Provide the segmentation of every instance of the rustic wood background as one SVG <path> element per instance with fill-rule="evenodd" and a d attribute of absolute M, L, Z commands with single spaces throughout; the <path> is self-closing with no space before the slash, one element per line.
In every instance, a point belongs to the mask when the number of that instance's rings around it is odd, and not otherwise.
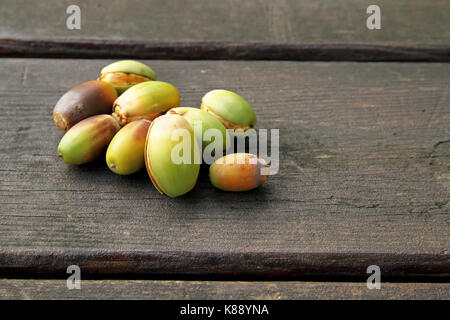
<path fill-rule="evenodd" d="M 449 213 L 450 177 L 450 68 L 448 63 L 422 63 L 417 61 L 449 61 L 450 24 L 446 16 L 450 5 L 449 1 L 380 1 L 383 30 L 368 31 L 365 26 L 367 2 L 348 0 L 345 7 L 333 1 L 270 1 L 246 2 L 176 1 L 164 6 L 160 1 L 118 3 L 112 7 L 100 2 L 81 2 L 82 31 L 65 30 L 67 1 L 44 1 L 37 7 L 24 0 L 7 3 L 0 12 L 0 165 L 0 277 L 0 298 L 241 298 L 436 298 L 449 299 L 450 252 Z M 280 172 L 261 188 L 247 193 L 224 193 L 209 184 L 206 165 L 194 190 L 182 198 L 170 199 L 156 192 L 145 171 L 125 178 L 108 171 L 103 159 L 77 168 L 60 163 L 55 151 L 62 134 L 54 125 L 51 116 L 54 104 L 63 93 L 82 82 L 97 78 L 100 68 L 129 52 L 131 56 L 173 60 L 142 60 L 156 71 L 160 80 L 171 82 L 180 90 L 183 106 L 198 107 L 205 92 L 219 87 L 239 92 L 254 106 L 259 128 L 280 128 Z M 63 280 L 32 280 L 38 278 L 65 278 L 67 265 L 78 264 L 87 278 L 85 290 L 68 292 Z M 373 263 L 380 266 L 386 282 L 380 292 L 365 288 L 366 268 Z M 416 61 L 412 62 L 354 62 L 381 60 Z M 126 278 L 130 280 L 99 280 L 113 277 Z M 190 10 L 178 10 L 181 3 Z"/>
<path fill-rule="evenodd" d="M 248 1 L 173 0 L 169 2 L 162 0 L 141 1 L 130 0 L 112 4 L 104 1 L 77 1 L 82 13 L 82 30 L 67 30 L 65 25 L 67 16 L 65 8 L 74 3 L 70 0 L 41 0 L 37 6 L 34 0 L 17 0 L 4 4 L 0 13 L 0 38 L 21 38 L 34 39 L 38 38 L 95 40 L 178 41 L 228 41 L 247 42 L 251 41 L 293 43 L 334 43 L 349 44 L 361 42 L 370 43 L 387 43 L 429 45 L 449 45 L 450 32 L 448 18 L 448 1 L 444 0 L 421 1 L 417 0 L 376 0 L 382 11 L 382 30 L 370 31 L 366 28 L 366 8 L 374 3 L 368 0 L 346 0 L 338 2 L 331 0 L 270 0 Z"/>
<path fill-rule="evenodd" d="M 280 172 L 261 188 L 247 193 L 227 193 L 216 190 L 209 184 L 207 171 L 203 169 L 197 187 L 185 197 L 174 200 L 159 194 L 151 184 L 145 171 L 130 177 L 116 176 L 107 169 L 103 160 L 80 167 L 69 166 L 58 161 L 55 150 L 62 133 L 55 128 L 51 116 L 53 105 L 61 94 L 76 84 L 96 77 L 97 70 L 111 61 L 77 60 L 2 59 L 0 63 L 2 73 L 10 76 L 0 80 L 2 97 L 0 117 L 3 124 L 1 134 L 2 205 L 3 211 L 0 258 L 2 269 L 21 265 L 51 272 L 59 258 L 48 255 L 58 249 L 74 250 L 73 259 L 83 257 L 97 261 L 90 268 L 104 272 L 162 272 L 160 264 L 172 272 L 193 273 L 225 272 L 230 273 L 264 273 L 270 275 L 307 270 L 325 274 L 336 273 L 364 274 L 367 260 L 373 254 L 373 263 L 392 268 L 393 275 L 408 266 L 418 273 L 448 273 L 448 178 L 449 81 L 450 70 L 447 64 L 243 62 L 144 61 L 156 69 L 161 80 L 169 81 L 180 89 L 183 106 L 198 106 L 204 93 L 214 88 L 227 88 L 248 97 L 258 116 L 258 128 L 280 128 Z M 110 261 L 108 256 L 137 251 L 149 256 L 143 264 Z M 319 254 L 304 262 L 300 253 Z M 171 256 L 171 252 L 184 252 L 193 254 Z M 323 259 L 321 255 L 333 255 L 333 260 Z M 60 269 L 66 265 L 61 257 Z M 286 261 L 278 260 L 285 253 Z"/>
<path fill-rule="evenodd" d="M 235 59 L 355 61 L 449 61 L 449 47 L 450 32 L 448 14 L 449 5 L 447 0 L 380 0 L 376 2 L 382 9 L 382 30 L 368 30 L 366 26 L 366 8 L 374 2 L 366 0 L 348 0 L 337 2 L 333 0 L 276 0 L 243 1 L 177 0 L 168 2 L 164 0 L 141 1 L 130 0 L 112 4 L 102 1 L 77 1 L 82 13 L 81 30 L 66 30 L 66 7 L 74 2 L 70 0 L 50 0 L 40 1 L 38 6 L 31 0 L 18 0 L 3 6 L 0 15 L 0 56 L 32 57 L 99 58 L 182 59 Z"/>

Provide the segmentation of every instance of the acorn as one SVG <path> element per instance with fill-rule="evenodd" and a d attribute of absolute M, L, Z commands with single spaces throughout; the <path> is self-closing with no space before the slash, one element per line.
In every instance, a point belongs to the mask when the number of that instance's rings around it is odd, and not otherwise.
<path fill-rule="evenodd" d="M 194 136 L 193 130 L 191 126 L 185 118 L 176 114 L 167 114 L 157 118 L 152 122 L 148 131 L 145 148 L 145 163 L 147 171 L 152 182 L 158 191 L 172 197 L 177 197 L 185 194 L 195 187 L 200 168 L 200 148 Z"/>
<path fill-rule="evenodd" d="M 107 66 L 102 69 L 99 79 L 109 83 L 116 89 L 119 95 L 121 94 L 131 87 L 139 83 L 149 81 L 156 80 L 156 74 L 151 68 L 144 64 L 140 62 L 132 60 L 121 60 L 123 61 L 118 61 Z"/>
<path fill-rule="evenodd" d="M 211 114 L 221 121 L 224 126 L 228 129 L 234 129 L 232 130 L 240 129 L 244 131 L 254 127 L 256 123 L 256 117 L 253 109 L 249 103 L 241 96 L 231 91 L 221 89 L 217 89 L 211 91 L 204 95 L 202 99 L 201 110 L 205 111 Z"/>
<path fill-rule="evenodd" d="M 145 119 L 141 119 L 132 122 L 126 125 L 114 136 L 109 145 L 106 154 L 106 161 L 109 169 L 117 174 L 124 175 L 132 174 L 142 169 L 145 165 L 144 151 L 145 147 L 145 143 L 149 126 L 151 122 Z"/>
<path fill-rule="evenodd" d="M 64 94 L 55 105 L 53 112 L 53 118 L 56 125 L 61 130 L 66 131 L 80 121 L 91 116 L 100 114 L 111 113 L 113 104 L 118 97 L 115 89 L 109 84 L 105 82 L 97 80 L 85 82 L 73 88 Z"/>
<path fill-rule="evenodd" d="M 150 81 L 135 85 L 123 93 L 113 104 L 113 115 L 119 122 L 122 125 L 138 119 L 143 119 L 152 120 L 161 115 L 170 109 L 179 106 L 180 100 L 180 96 L 178 90 L 172 84 L 159 81 Z"/>
<path fill-rule="evenodd" d="M 183 116 L 189 123 L 193 129 L 198 142 L 202 144 L 203 151 L 208 145 L 213 144 L 214 149 L 217 144 L 217 149 L 226 149 L 230 138 L 224 126 L 217 118 L 206 112 L 197 108 L 187 107 L 179 107 L 171 109 L 167 112 L 170 114 L 177 114 Z M 214 135 L 214 138 L 210 139 L 205 139 L 205 132 L 208 136 L 208 134 Z M 195 125 L 198 124 L 201 130 L 196 131 Z M 214 134 L 217 134 L 219 138 L 216 142 L 216 138 Z M 213 132 L 211 129 L 217 130 L 217 132 Z"/>
<path fill-rule="evenodd" d="M 87 118 L 81 121 L 68 130 L 62 138 L 58 146 L 58 155 L 64 163 L 78 165 L 88 163 L 101 155 L 113 137 L 119 130 L 120 126 L 112 116 L 107 114 L 103 114 Z"/>
<path fill-rule="evenodd" d="M 210 166 L 209 175 L 211 183 L 217 188 L 226 191 L 246 191 L 251 190 L 260 186 L 266 182 L 268 178 L 268 164 L 261 158 L 253 154 L 245 153 L 234 153 L 225 156 L 217 160 Z"/>

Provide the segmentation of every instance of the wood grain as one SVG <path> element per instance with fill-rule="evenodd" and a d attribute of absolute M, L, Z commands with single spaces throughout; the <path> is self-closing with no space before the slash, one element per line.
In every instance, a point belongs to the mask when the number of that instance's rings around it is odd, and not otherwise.
<path fill-rule="evenodd" d="M 84 272 L 94 274 L 159 274 L 276 277 L 327 276 L 366 276 L 366 267 L 371 264 L 379 265 L 384 276 L 446 276 L 450 275 L 449 199 L 450 189 L 449 156 L 450 101 L 449 92 L 450 67 L 446 64 L 262 62 L 216 61 L 146 61 L 158 74 L 159 79 L 169 81 L 179 88 L 183 106 L 198 106 L 204 93 L 215 88 L 226 88 L 242 94 L 254 106 L 260 128 L 280 128 L 280 172 L 261 188 L 247 193 L 225 193 L 214 189 L 208 181 L 207 168 L 203 168 L 196 188 L 185 197 L 170 199 L 157 193 L 144 171 L 129 177 L 118 176 L 108 171 L 103 160 L 79 167 L 64 165 L 56 157 L 56 148 L 62 133 L 54 126 L 51 116 L 53 106 L 61 95 L 72 86 L 97 77 L 97 72 L 111 60 L 1 59 L 0 64 L 0 142 L 0 270 L 2 274 L 18 272 L 39 273 L 65 273 L 68 263 L 80 265 Z"/>
<path fill-rule="evenodd" d="M 182 0 L 174 0 L 169 2 L 162 0 L 141 1 L 133 0 L 111 4 L 100 0 L 82 0 L 77 2 L 81 10 L 81 30 L 67 30 L 66 19 L 70 16 L 65 12 L 68 6 L 74 4 L 72 0 L 41 0 L 37 6 L 33 0 L 17 0 L 4 3 L 0 15 L 0 38 L 34 39 L 39 38 L 63 39 L 122 40 L 151 41 L 221 41 L 244 42 L 252 41 L 294 43 L 388 43 L 449 45 L 450 34 L 448 14 L 450 6 L 447 0 L 431 0 L 426 2 L 419 0 L 378 0 L 376 4 L 381 8 L 381 30 L 369 30 L 366 26 L 366 20 L 369 16 L 366 12 L 368 6 L 374 3 L 370 1 L 352 0 L 337 1 L 331 0 L 262 0 L 258 1 Z"/>
<path fill-rule="evenodd" d="M 450 296 L 450 284 L 446 283 L 382 283 L 381 290 L 371 290 L 367 289 L 366 283 L 338 282 L 301 282 L 295 281 L 283 282 L 260 282 L 226 281 L 222 282 L 214 281 L 164 281 L 112 280 L 106 281 L 82 280 L 80 290 L 67 290 L 66 280 L 11 280 L 0 280 L 0 299 L 21 299 L 25 300 L 34 299 L 125 299 L 196 300 L 284 300 L 319 299 L 323 300 L 334 299 L 373 299 L 438 300 L 448 300 Z"/>
<path fill-rule="evenodd" d="M 81 11 L 81 30 L 68 30 L 66 26 L 66 8 L 74 2 L 67 0 L 62 1 L 48 0 L 40 1 L 38 6 L 31 0 L 16 0 L 3 4 L 0 14 L 0 56 L 13 57 L 118 58 L 122 57 L 146 59 L 251 59 L 332 61 L 450 61 L 450 24 L 447 13 L 450 8 L 450 3 L 445 0 L 434 0 L 425 2 L 420 0 L 381 0 L 376 2 L 381 10 L 381 30 L 370 30 L 366 28 L 367 8 L 372 1 L 348 0 L 337 2 L 333 0 L 279 0 L 243 1 L 177 0 L 168 2 L 163 0 L 139 1 L 135 0 L 112 4 L 99 1 L 78 1 Z"/>

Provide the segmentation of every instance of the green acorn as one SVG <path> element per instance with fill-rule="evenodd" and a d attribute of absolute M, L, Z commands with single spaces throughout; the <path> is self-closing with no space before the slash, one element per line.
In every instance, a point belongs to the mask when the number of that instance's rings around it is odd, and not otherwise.
<path fill-rule="evenodd" d="M 220 144 L 217 149 L 226 149 L 230 138 L 224 126 L 217 118 L 206 112 L 197 108 L 185 107 L 179 107 L 171 109 L 167 112 L 170 114 L 177 114 L 183 116 L 193 128 L 197 122 L 201 127 L 201 131 L 195 132 L 197 140 L 202 144 L 202 150 L 212 143 L 213 145 Z M 216 129 L 222 138 L 217 141 L 212 141 L 204 139 L 205 133 L 211 129 Z"/>
<path fill-rule="evenodd" d="M 137 61 L 131 60 L 121 60 L 123 61 L 118 61 L 107 66 L 102 69 L 99 79 L 109 83 L 116 89 L 119 95 L 121 94 L 131 87 L 139 83 L 149 81 L 156 80 L 156 74 L 151 68 L 144 64 Z"/>
<path fill-rule="evenodd" d="M 119 131 L 120 126 L 114 118 L 111 115 L 103 114 L 87 118 L 79 122 L 65 133 L 58 146 L 58 155 L 63 162 L 69 164 L 79 165 L 87 163 L 98 157 L 106 148 L 113 137 Z"/>
<path fill-rule="evenodd" d="M 144 155 L 145 143 L 149 126 L 151 122 L 145 119 L 141 119 L 132 122 L 124 126 L 113 138 L 108 147 L 106 154 L 106 161 L 109 169 L 117 174 L 126 175 L 137 172 L 145 166 L 145 160 Z"/>
<path fill-rule="evenodd" d="M 194 136 L 193 130 L 187 120 L 180 115 L 172 114 L 167 114 L 157 118 L 151 124 L 147 135 L 145 151 L 145 163 L 150 179 L 159 192 L 167 195 L 170 197 L 177 197 L 187 193 L 195 186 L 198 176 L 200 168 L 200 160 L 199 162 L 200 149 Z"/>
<path fill-rule="evenodd" d="M 170 109 L 179 106 L 180 100 L 179 90 L 169 83 L 158 81 L 150 81 L 135 85 L 122 94 L 114 103 L 113 108 L 114 112 L 113 115 L 119 122 L 122 125 L 138 119 L 143 119 L 152 120 L 161 115 Z"/>
<path fill-rule="evenodd" d="M 256 123 L 256 117 L 253 109 L 249 103 L 244 98 L 237 94 L 227 90 L 218 89 L 208 92 L 202 99 L 201 110 L 205 111 L 211 114 L 221 121 L 224 126 L 229 129 L 241 129 L 244 131 L 254 127 Z"/>

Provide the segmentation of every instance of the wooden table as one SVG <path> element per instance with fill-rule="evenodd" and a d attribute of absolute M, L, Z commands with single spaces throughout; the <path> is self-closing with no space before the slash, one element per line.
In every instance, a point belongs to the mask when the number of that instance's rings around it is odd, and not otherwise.
<path fill-rule="evenodd" d="M 272 1 L 253 2 L 173 1 L 168 5 L 164 1 L 120 2 L 112 6 L 96 1 L 81 2 L 82 30 L 65 29 L 65 9 L 72 1 L 45 1 L 37 8 L 30 0 L 7 3 L 0 13 L 0 231 L 0 288 L 0 298 L 24 298 L 281 299 L 326 298 L 389 299 L 448 299 L 450 295 L 450 235 L 449 231 L 450 155 L 450 36 L 449 1 L 378 1 L 382 14 L 382 29 L 370 31 L 365 26 L 367 2 L 352 0 L 337 4 L 334 0 Z M 62 134 L 54 125 L 51 116 L 54 104 L 65 91 L 84 81 L 95 79 L 103 66 L 122 57 L 141 59 L 156 71 L 160 80 L 171 82 L 180 90 L 182 106 L 198 107 L 204 93 L 215 88 L 226 88 L 245 96 L 254 107 L 259 128 L 280 129 L 280 172 L 261 188 L 245 193 L 227 193 L 214 189 L 209 183 L 207 166 L 203 167 L 195 190 L 175 200 L 159 194 L 144 171 L 123 178 L 110 172 L 102 159 L 77 168 L 59 162 L 55 151 Z M 82 269 L 82 290 L 66 290 L 66 268 L 74 263 Z M 381 266 L 382 290 L 367 290 L 367 266 Z"/>

